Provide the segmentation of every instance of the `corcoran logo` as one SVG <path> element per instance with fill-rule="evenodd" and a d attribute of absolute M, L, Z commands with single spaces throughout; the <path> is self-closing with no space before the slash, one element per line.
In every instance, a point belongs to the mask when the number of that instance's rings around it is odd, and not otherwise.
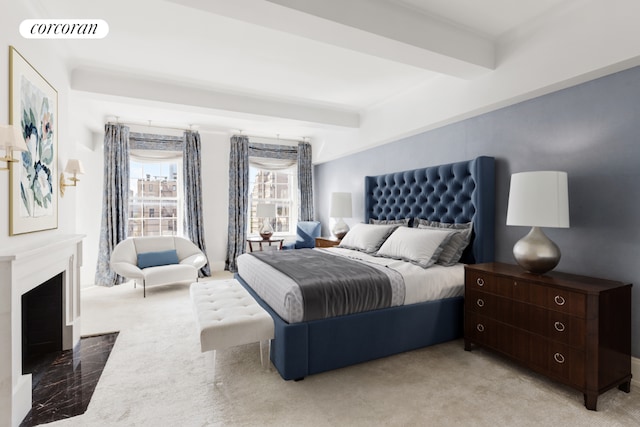
<path fill-rule="evenodd" d="M 100 39 L 106 37 L 109 31 L 109 27 L 106 21 L 99 19 L 28 19 L 21 22 L 19 29 L 20 33 L 24 38 L 35 39 Z"/>

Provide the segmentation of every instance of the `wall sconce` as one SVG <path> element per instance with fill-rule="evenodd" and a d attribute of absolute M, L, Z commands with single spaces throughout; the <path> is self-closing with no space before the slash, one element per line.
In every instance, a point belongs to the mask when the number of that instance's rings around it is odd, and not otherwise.
<path fill-rule="evenodd" d="M 0 125 L 0 144 L 4 145 L 5 153 L 5 157 L 0 157 L 0 161 L 6 162 L 6 167 L 1 167 L 0 170 L 9 170 L 9 165 L 14 162 L 18 162 L 19 160 L 13 158 L 13 151 L 27 151 L 28 149 L 21 133 L 19 127 L 11 125 Z"/>
<path fill-rule="evenodd" d="M 65 188 L 71 186 L 76 187 L 78 181 L 77 174 L 84 174 L 84 169 L 81 162 L 76 159 L 69 159 L 63 173 L 61 173 L 60 178 L 60 184 L 59 182 L 60 192 L 61 196 L 64 196 Z M 72 182 L 66 182 L 64 172 L 69 173 L 73 173 L 73 177 L 69 179 Z"/>

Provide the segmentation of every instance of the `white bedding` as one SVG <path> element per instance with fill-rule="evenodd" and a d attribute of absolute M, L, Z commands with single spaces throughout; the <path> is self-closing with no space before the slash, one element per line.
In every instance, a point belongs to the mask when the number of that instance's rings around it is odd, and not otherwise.
<path fill-rule="evenodd" d="M 464 264 L 459 264 L 449 267 L 434 265 L 426 269 L 408 262 L 373 256 L 357 251 L 335 247 L 333 248 L 316 248 L 315 250 L 327 251 L 333 254 L 363 260 L 388 267 L 398 272 L 404 278 L 405 290 L 404 305 L 464 295 Z M 237 258 L 238 273 L 275 312 L 286 321 L 290 323 L 302 322 L 303 317 L 303 305 L 301 291 L 297 285 L 292 279 L 249 254 L 244 254 Z"/>

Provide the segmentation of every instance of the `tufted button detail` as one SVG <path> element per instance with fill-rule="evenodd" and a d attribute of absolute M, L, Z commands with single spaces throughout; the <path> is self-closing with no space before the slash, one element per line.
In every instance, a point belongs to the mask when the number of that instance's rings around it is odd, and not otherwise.
<path fill-rule="evenodd" d="M 196 316 L 196 321 L 199 332 L 202 352 L 207 351 L 226 348 L 232 346 L 267 340 L 274 337 L 274 326 L 272 317 L 259 305 L 242 285 L 234 279 L 226 280 L 193 283 L 190 288 L 190 292 Z"/>
<path fill-rule="evenodd" d="M 473 221 L 476 211 L 472 203 L 473 195 L 477 187 L 471 172 L 472 162 L 460 162 L 451 164 L 394 173 L 367 178 L 367 189 L 372 198 L 368 203 L 369 215 L 374 218 L 385 219 L 421 218 L 434 221 L 463 223 Z"/>

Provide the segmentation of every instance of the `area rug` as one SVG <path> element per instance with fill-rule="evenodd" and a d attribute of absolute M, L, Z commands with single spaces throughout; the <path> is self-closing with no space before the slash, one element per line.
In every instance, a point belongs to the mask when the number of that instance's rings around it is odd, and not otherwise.
<path fill-rule="evenodd" d="M 208 379 L 207 359 L 200 350 L 187 286 L 149 288 L 144 299 L 140 290 L 126 284 L 119 287 L 82 290 L 83 330 L 89 333 L 120 329 L 120 334 L 87 410 L 83 415 L 49 424 L 53 426 L 373 426 L 381 425 L 415 426 L 625 426 L 640 425 L 640 391 L 634 383 L 630 394 L 613 389 L 600 396 L 597 413 L 583 408 L 583 394 L 530 372 L 484 350 L 464 351 L 462 339 L 309 377 L 300 382 L 284 381 L 275 370 L 261 368 L 258 343 L 217 352 L 215 384 Z"/>

